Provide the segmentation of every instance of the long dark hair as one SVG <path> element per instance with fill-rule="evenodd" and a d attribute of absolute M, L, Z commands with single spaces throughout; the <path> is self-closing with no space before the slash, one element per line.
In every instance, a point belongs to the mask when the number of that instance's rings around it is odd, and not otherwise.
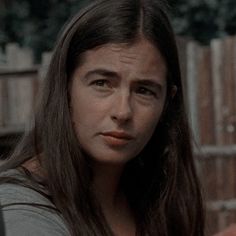
<path fill-rule="evenodd" d="M 70 104 L 69 85 L 73 71 L 80 65 L 82 58 L 82 53 L 90 49 L 109 43 L 132 43 L 140 37 L 144 37 L 159 49 L 166 63 L 168 70 L 167 83 L 168 83 L 166 104 L 162 117 L 150 141 L 138 156 L 128 163 L 121 178 L 123 188 L 136 217 L 139 235 L 184 236 L 204 236 L 204 218 L 201 195 L 194 165 L 190 135 L 184 105 L 179 62 L 174 34 L 167 15 L 167 8 L 162 0 L 96 0 L 72 19 L 66 26 L 56 45 L 49 69 L 45 79 L 39 106 L 35 115 L 35 125 L 27 134 L 8 161 L 0 167 L 1 171 L 18 167 L 31 158 L 36 156 L 46 174 L 46 181 L 45 185 L 53 202 L 64 218 L 72 235 L 81 235 L 85 236 L 98 235 L 113 235 L 98 204 L 95 199 L 91 190 L 91 169 L 87 160 L 81 150 L 72 125 L 69 106 Z M 178 89 L 176 95 L 172 98 L 171 91 L 174 84 Z"/>

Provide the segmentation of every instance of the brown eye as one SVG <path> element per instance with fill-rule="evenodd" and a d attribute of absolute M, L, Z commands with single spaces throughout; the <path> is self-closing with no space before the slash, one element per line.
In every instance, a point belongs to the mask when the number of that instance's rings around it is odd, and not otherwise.
<path fill-rule="evenodd" d="M 101 87 L 108 86 L 108 81 L 104 80 L 98 80 L 94 81 L 90 84 L 95 85 Z"/>
<path fill-rule="evenodd" d="M 136 89 L 136 93 L 146 96 L 152 96 L 156 97 L 156 93 L 149 89 L 145 87 L 139 87 Z"/>

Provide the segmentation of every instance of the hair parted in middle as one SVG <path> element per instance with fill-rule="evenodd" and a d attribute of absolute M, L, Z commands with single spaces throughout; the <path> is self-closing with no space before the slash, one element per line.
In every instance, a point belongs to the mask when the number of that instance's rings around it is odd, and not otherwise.
<path fill-rule="evenodd" d="M 63 31 L 56 45 L 42 91 L 41 100 L 35 118 L 35 126 L 25 139 L 17 155 L 12 157 L 6 166 L 14 167 L 20 164 L 36 155 L 42 167 L 47 174 L 46 185 L 50 193 L 53 202 L 65 218 L 72 235 L 113 235 L 90 188 L 93 174 L 88 161 L 81 149 L 73 127 L 70 111 L 70 99 L 69 88 L 73 73 L 83 62 L 83 53 L 87 51 L 106 44 L 126 44 L 131 45 L 141 38 L 147 39 L 160 51 L 165 61 L 167 69 L 167 94 L 164 111 L 151 139 L 141 153 L 127 164 L 121 182 L 128 200 L 135 214 L 139 229 L 139 235 L 184 236 L 203 236 L 204 221 L 200 191 L 193 160 L 191 143 L 187 119 L 185 111 L 179 62 L 175 38 L 167 13 L 168 8 L 165 2 L 160 0 L 100 0 L 95 1 L 69 21 Z M 175 96 L 171 97 L 171 90 L 174 85 L 178 88 Z"/>

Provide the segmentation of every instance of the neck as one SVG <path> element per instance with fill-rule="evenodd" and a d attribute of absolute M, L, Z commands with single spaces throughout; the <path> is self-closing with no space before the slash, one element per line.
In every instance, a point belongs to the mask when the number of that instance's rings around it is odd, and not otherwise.
<path fill-rule="evenodd" d="M 97 164 L 93 167 L 95 171 L 93 184 L 94 192 L 96 197 L 99 202 L 105 217 L 108 223 L 113 231 L 117 235 L 127 236 L 127 235 L 131 236 L 135 235 L 136 226 L 134 216 L 131 210 L 124 193 L 123 192 L 120 185 L 120 179 L 124 169 L 124 166 L 110 165 L 105 165 Z"/>
<path fill-rule="evenodd" d="M 120 188 L 120 179 L 124 168 L 123 164 L 122 166 L 96 163 L 94 165 L 94 177 L 93 186 L 95 195 L 104 211 L 114 208 L 118 205 L 122 198 L 122 192 Z"/>

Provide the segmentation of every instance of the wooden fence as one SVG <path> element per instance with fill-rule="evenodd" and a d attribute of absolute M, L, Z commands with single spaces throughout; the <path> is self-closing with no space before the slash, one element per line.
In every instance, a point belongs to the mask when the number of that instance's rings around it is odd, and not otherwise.
<path fill-rule="evenodd" d="M 199 174 L 203 187 L 207 210 L 207 224 L 209 236 L 218 231 L 224 228 L 232 222 L 236 222 L 236 108 L 236 37 L 229 37 L 222 39 L 214 39 L 209 46 L 201 46 L 195 42 L 186 40 L 182 38 L 177 38 L 178 44 L 186 103 L 195 140 L 197 145 L 195 153 Z M 24 125 L 29 122 L 31 112 L 37 99 L 36 94 L 49 62 L 50 54 L 44 54 L 42 65 L 34 65 L 32 58 L 32 53 L 27 49 L 21 49 L 15 44 L 11 44 L 7 46 L 4 56 L 0 51 L 0 136 L 9 133 L 24 129 Z"/>
<path fill-rule="evenodd" d="M 207 235 L 211 235 L 223 229 L 232 223 L 236 222 L 236 124 L 236 36 L 212 40 L 209 46 L 202 46 L 193 41 L 188 41 L 184 39 L 178 39 L 178 43 L 185 95 L 188 113 L 196 145 L 196 153 L 199 174 L 203 187 L 204 197 L 208 211 L 207 212 Z"/>
<path fill-rule="evenodd" d="M 41 65 L 35 65 L 33 62 L 33 55 L 31 49 L 24 49 L 20 48 L 17 44 L 9 44 L 6 48 L 6 52 L 4 56 L 2 53 L 2 60 L 0 57 L 0 127 L 0 135 L 5 133 L 14 132 L 14 130 L 23 130 L 32 118 L 31 114 L 33 113 L 34 105 L 37 99 L 36 95 L 42 79 L 45 73 L 45 71 L 49 62 L 50 53 L 44 53 L 42 57 L 43 59 Z"/>
<path fill-rule="evenodd" d="M 195 138 L 198 144 L 203 145 L 228 145 L 236 143 L 236 37 L 229 37 L 222 39 L 216 39 L 212 40 L 210 46 L 203 47 L 192 41 L 188 42 L 184 40 L 179 40 L 179 44 L 181 59 L 182 69 L 185 81 L 186 101 Z"/>
<path fill-rule="evenodd" d="M 231 146 L 203 146 L 199 149 L 195 151 L 197 167 L 201 183 L 202 183 L 203 195 L 206 206 L 207 211 L 206 220 L 207 232 L 206 236 L 211 236 L 215 233 L 220 231 L 228 226 L 233 223 L 236 223 L 236 146 L 229 145 Z"/>

